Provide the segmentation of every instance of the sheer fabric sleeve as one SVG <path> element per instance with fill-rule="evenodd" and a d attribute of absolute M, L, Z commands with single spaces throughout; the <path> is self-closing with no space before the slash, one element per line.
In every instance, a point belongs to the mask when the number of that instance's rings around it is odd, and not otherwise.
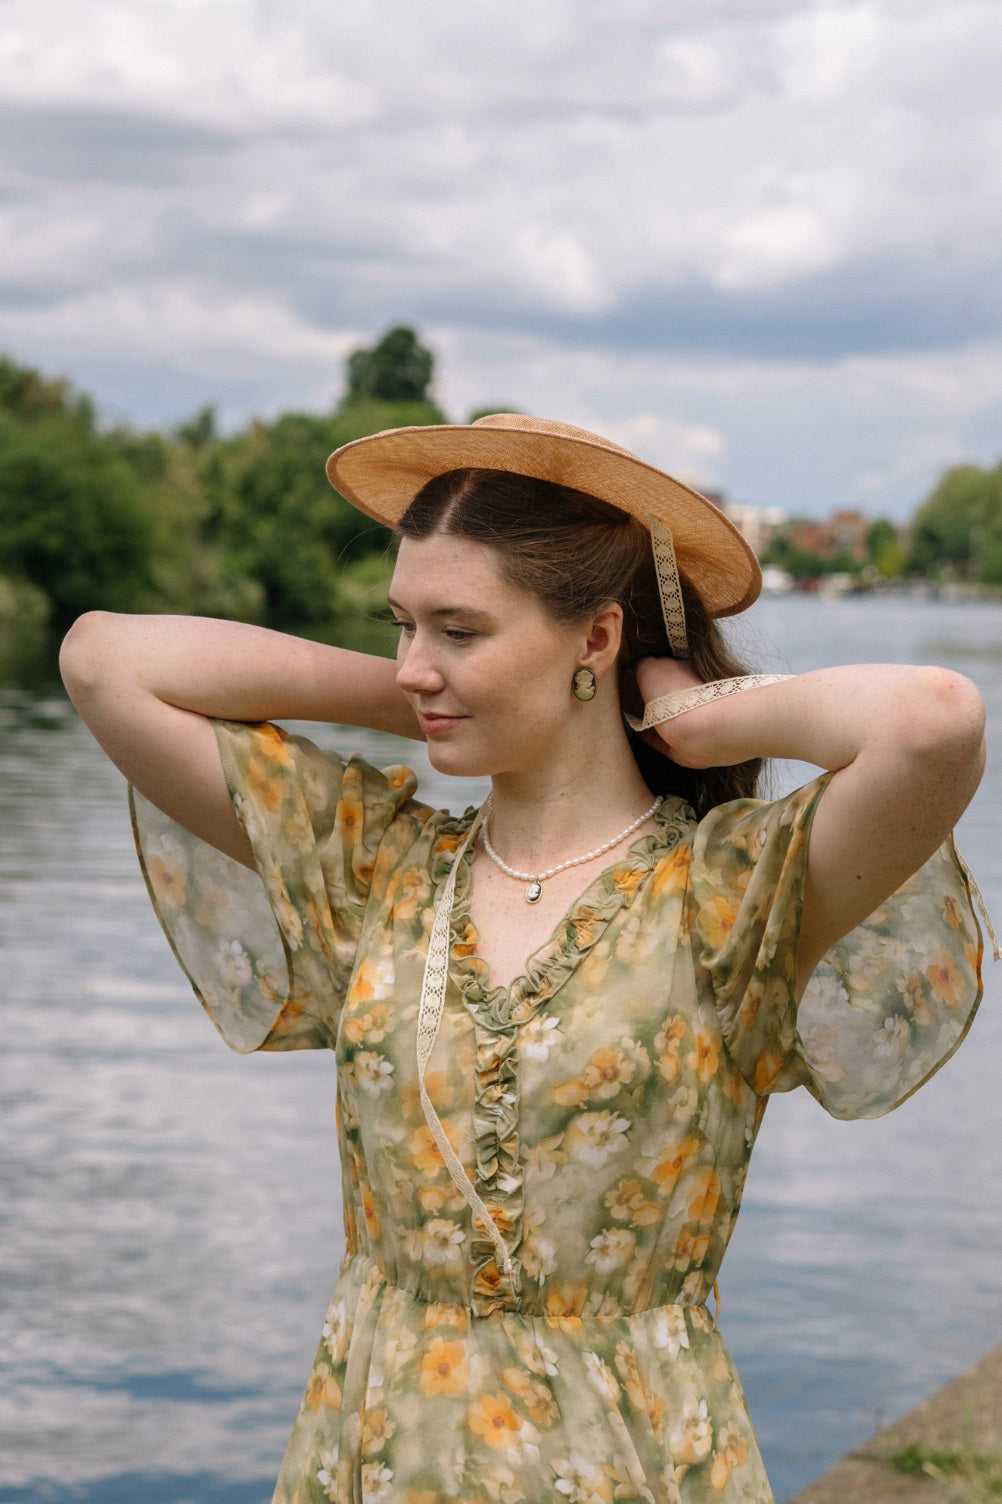
<path fill-rule="evenodd" d="M 269 724 L 215 723 L 220 753 L 234 807 L 252 848 L 256 871 L 240 865 L 182 828 L 131 788 L 130 800 L 137 851 L 152 903 L 179 963 L 223 1038 L 237 1052 L 327 1047 L 334 1043 L 340 1010 L 353 967 L 377 851 L 395 821 L 409 830 L 428 812 L 410 800 L 417 782 L 410 770 L 398 766 L 380 772 L 357 756 L 345 761 Z"/>
<path fill-rule="evenodd" d="M 943 1065 L 966 1035 L 981 998 L 982 941 L 965 870 L 951 837 L 898 891 L 826 954 L 796 1006 L 797 951 L 811 820 L 831 775 L 825 775 L 775 803 L 739 801 L 713 809 L 697 829 L 690 889 L 692 930 L 697 964 L 708 973 L 727 1048 L 750 1086 L 759 1094 L 804 1086 L 837 1118 L 877 1117 L 899 1105 Z"/>

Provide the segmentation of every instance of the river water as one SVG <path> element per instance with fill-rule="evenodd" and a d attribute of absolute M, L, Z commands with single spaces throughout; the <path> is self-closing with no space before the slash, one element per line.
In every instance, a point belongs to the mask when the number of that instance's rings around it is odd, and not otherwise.
<path fill-rule="evenodd" d="M 181 980 L 148 905 L 133 854 L 121 780 L 94 746 L 54 682 L 0 682 L 0 1000 L 5 1018 L 0 1111 L 0 1504 L 267 1504 L 341 1254 L 331 1059 L 311 1052 L 249 1059 L 229 1054 Z M 988 966 L 985 1003 L 965 1048 L 921 1093 L 883 1121 L 835 1124 L 802 1092 L 770 1105 L 722 1282 L 722 1327 L 739 1363 L 778 1499 L 785 1499 L 872 1431 L 1002 1340 L 1002 1092 L 1002 967 Z M 741 622 L 738 638 L 756 664 L 771 671 L 863 660 L 943 662 L 968 674 L 983 688 L 993 726 L 1002 729 L 1002 607 L 895 599 L 765 600 Z M 959 839 L 995 915 L 1002 916 L 1002 753 L 996 751 Z M 416 759 L 414 744 L 336 728 L 312 728 L 317 740 L 385 762 Z M 424 796 L 459 808 L 480 797 L 483 786 L 439 779 L 419 757 Z M 776 792 L 803 779 L 808 769 L 782 768 Z"/>

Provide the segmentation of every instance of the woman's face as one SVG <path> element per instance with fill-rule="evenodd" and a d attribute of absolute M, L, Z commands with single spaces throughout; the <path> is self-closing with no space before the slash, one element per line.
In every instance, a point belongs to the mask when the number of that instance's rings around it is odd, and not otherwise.
<path fill-rule="evenodd" d="M 402 539 L 388 596 L 400 629 L 397 681 L 417 715 L 428 745 L 430 762 L 440 771 L 467 776 L 519 773 L 541 765 L 541 760 L 558 753 L 575 705 L 570 682 L 585 650 L 586 631 L 554 622 L 532 594 L 502 580 L 493 549 L 483 544 L 439 533 L 423 540 Z"/>

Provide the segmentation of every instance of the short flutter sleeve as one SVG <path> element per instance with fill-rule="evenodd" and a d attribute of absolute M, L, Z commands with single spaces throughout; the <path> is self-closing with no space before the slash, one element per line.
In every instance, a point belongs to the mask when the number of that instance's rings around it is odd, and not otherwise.
<path fill-rule="evenodd" d="M 797 952 L 811 820 L 831 775 L 825 775 L 783 799 L 770 803 L 747 800 L 717 807 L 700 824 L 696 833 L 690 891 L 692 931 L 697 962 L 709 976 L 726 1046 L 747 1081 L 759 1095 L 805 1085 L 834 1117 L 879 1117 L 906 1099 L 953 1054 L 968 1030 L 981 997 L 982 938 L 972 903 L 968 875 L 951 838 L 895 893 L 824 956 L 797 1007 Z"/>
<path fill-rule="evenodd" d="M 377 853 L 398 816 L 409 830 L 427 812 L 412 802 L 416 780 L 408 768 L 396 767 L 378 771 L 358 756 L 344 760 L 275 727 L 220 721 L 214 726 L 233 805 L 252 848 L 256 870 L 248 869 L 192 835 L 130 788 L 130 803 L 138 853 L 153 905 L 180 965 L 225 1041 L 238 1052 L 332 1047 L 345 991 L 350 980 Z"/>

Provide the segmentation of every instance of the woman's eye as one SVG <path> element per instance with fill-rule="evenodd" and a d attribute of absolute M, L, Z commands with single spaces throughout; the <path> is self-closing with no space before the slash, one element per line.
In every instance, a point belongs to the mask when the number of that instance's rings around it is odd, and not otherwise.
<path fill-rule="evenodd" d="M 471 641 L 477 635 L 473 632 L 468 630 L 456 628 L 447 629 L 445 634 L 453 643 L 462 644 Z"/>
<path fill-rule="evenodd" d="M 395 627 L 400 630 L 403 635 L 408 635 L 413 632 L 414 628 L 412 623 L 393 617 L 390 623 Z"/>

